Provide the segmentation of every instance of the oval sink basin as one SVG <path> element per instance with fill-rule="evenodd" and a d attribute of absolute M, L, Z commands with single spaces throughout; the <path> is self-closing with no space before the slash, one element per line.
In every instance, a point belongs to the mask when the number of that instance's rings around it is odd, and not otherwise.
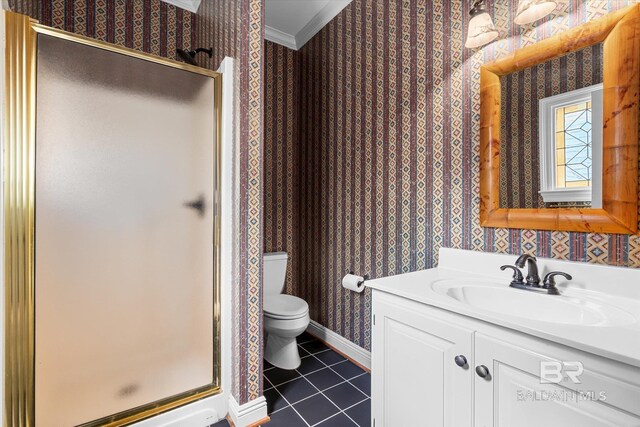
<path fill-rule="evenodd" d="M 558 296 L 511 288 L 506 285 L 497 286 L 494 282 L 479 281 L 472 284 L 456 280 L 440 280 L 432 283 L 432 289 L 436 292 L 473 307 L 483 310 L 501 314 L 540 321 L 566 324 L 585 325 L 620 325 L 632 323 L 637 320 L 629 313 L 616 307 L 593 300 L 562 295 Z"/>

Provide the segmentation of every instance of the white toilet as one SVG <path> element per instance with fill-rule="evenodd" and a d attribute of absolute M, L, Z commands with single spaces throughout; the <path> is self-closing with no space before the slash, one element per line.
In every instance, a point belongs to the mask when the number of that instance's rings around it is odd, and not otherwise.
<path fill-rule="evenodd" d="M 266 337 L 265 359 L 274 366 L 284 369 L 297 369 L 301 362 L 297 346 L 296 337 L 306 330 L 310 320 L 308 303 L 302 299 L 291 295 L 282 294 L 285 282 L 288 256 L 286 252 L 276 252 L 263 254 L 264 268 L 264 295 L 263 300 L 264 326 Z"/>

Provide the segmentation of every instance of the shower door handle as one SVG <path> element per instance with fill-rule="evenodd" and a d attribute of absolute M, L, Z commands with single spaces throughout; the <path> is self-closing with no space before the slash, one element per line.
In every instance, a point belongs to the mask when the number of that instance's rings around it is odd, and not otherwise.
<path fill-rule="evenodd" d="M 200 217 L 204 216 L 206 208 L 205 204 L 205 200 L 203 195 L 200 195 L 199 198 L 193 201 L 184 203 L 184 206 L 193 209 L 195 209 Z"/>

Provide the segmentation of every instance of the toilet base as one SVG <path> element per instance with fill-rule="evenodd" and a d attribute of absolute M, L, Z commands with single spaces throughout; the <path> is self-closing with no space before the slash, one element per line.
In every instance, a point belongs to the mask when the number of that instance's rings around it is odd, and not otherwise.
<path fill-rule="evenodd" d="M 297 345 L 296 337 L 284 337 L 273 334 L 268 334 L 267 337 L 264 358 L 272 365 L 282 369 L 291 370 L 296 369 L 300 366 L 301 362 Z"/>

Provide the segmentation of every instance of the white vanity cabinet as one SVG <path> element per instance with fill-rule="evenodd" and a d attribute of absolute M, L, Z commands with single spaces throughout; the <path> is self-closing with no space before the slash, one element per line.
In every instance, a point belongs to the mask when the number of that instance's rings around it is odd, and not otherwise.
<path fill-rule="evenodd" d="M 579 426 L 584 427 L 607 426 L 640 426 L 640 369 L 552 343 L 507 331 L 494 331 L 480 332 L 483 328 L 481 324 L 474 335 L 475 365 L 487 367 L 491 377 L 483 378 L 476 374 L 474 380 L 475 426 Z M 547 363 L 548 369 L 547 383 L 541 383 L 541 363 Z M 557 375 L 564 377 L 560 383 L 555 383 Z M 563 367 L 557 362 L 564 362 Z"/>
<path fill-rule="evenodd" d="M 373 290 L 372 372 L 372 422 L 375 427 L 424 426 L 482 427 L 487 426 L 522 427 L 531 426 L 640 426 L 640 368 L 622 363 L 529 335 L 378 290 Z M 541 362 L 547 363 L 548 381 L 556 381 L 554 372 L 562 372 L 563 378 L 560 383 L 541 383 Z M 468 366 L 458 366 L 455 356 L 465 356 Z M 488 374 L 483 378 L 475 370 L 484 365 Z M 573 372 L 577 374 L 577 383 L 570 378 Z"/>
<path fill-rule="evenodd" d="M 472 395 L 473 385 L 472 364 L 473 330 L 458 326 L 430 314 L 420 305 L 407 300 L 375 292 L 372 344 L 372 415 L 376 427 L 387 426 L 461 426 L 472 425 Z M 454 361 L 456 356 L 463 356 L 468 361 L 464 367 L 457 366 Z"/>

